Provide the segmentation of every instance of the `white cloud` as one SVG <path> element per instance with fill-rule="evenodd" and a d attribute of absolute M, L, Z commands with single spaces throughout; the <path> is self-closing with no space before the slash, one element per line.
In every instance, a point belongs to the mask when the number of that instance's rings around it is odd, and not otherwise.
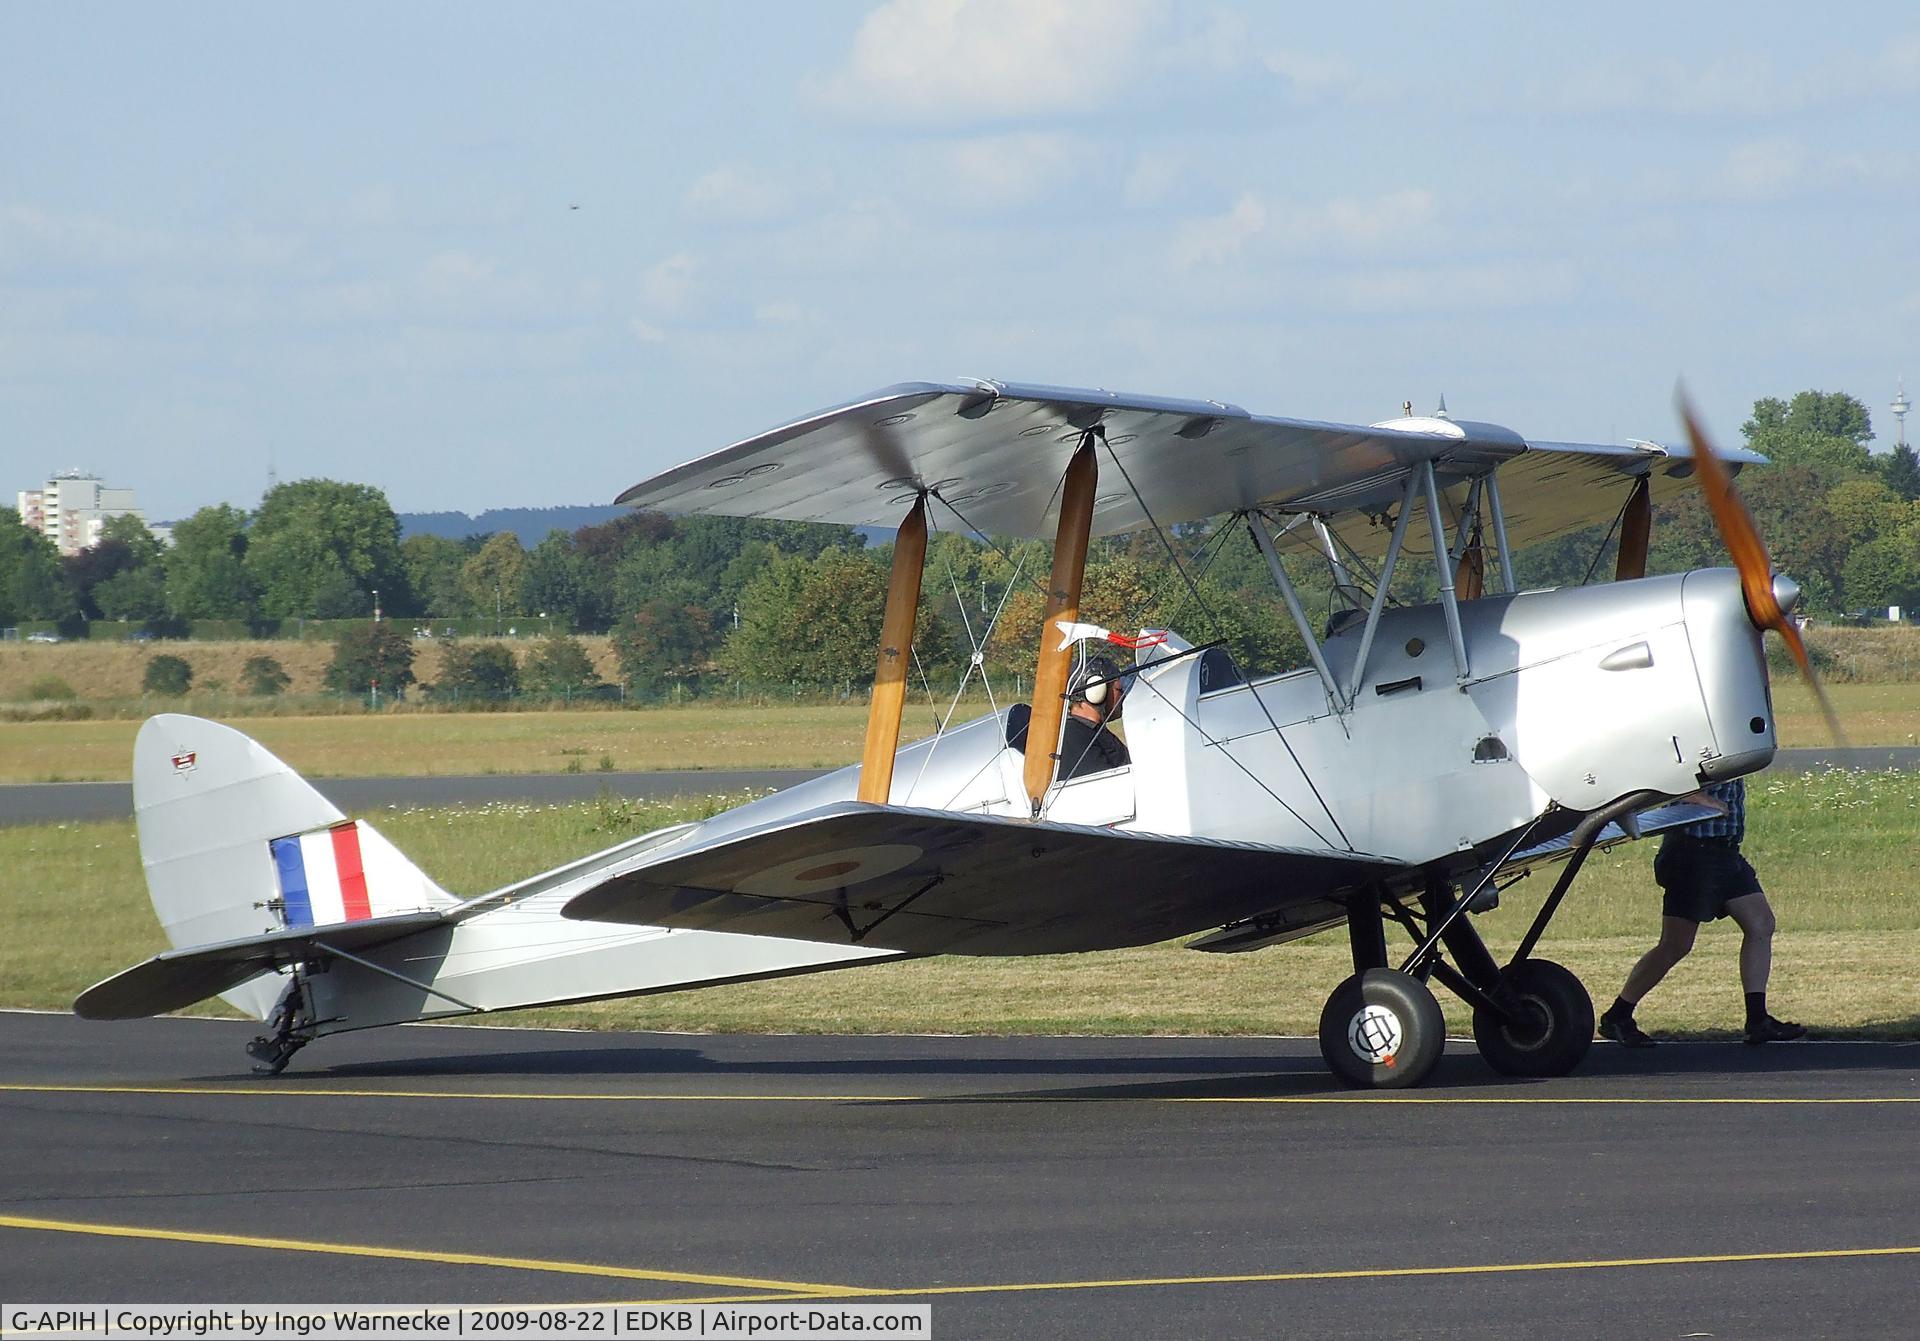
<path fill-rule="evenodd" d="M 57 214 L 31 205 L 13 204 L 0 207 L 0 271 L 32 265 L 73 265 L 90 268 L 123 268 L 165 259 L 178 253 L 177 244 L 156 230 L 127 228 L 94 216 Z"/>
<path fill-rule="evenodd" d="M 1122 90 L 1150 56 L 1150 37 L 1163 26 L 1169 9 L 1163 0 L 889 0 L 866 16 L 844 65 L 811 86 L 820 102 L 849 116 L 924 124 L 958 124 L 1085 111 L 1101 105 Z"/>
<path fill-rule="evenodd" d="M 1013 208 L 1054 192 L 1075 175 L 1086 153 L 1071 136 L 1046 132 L 1025 132 L 960 140 L 949 146 L 944 153 L 945 183 L 949 192 L 970 207 L 992 210 Z"/>
<path fill-rule="evenodd" d="M 1639 56 L 1591 64 L 1560 77 L 1536 80 L 1530 98 L 1568 111 L 1647 111 L 1680 116 L 1762 116 L 1796 112 L 1816 105 L 1912 94 L 1920 80 L 1920 34 L 1898 34 L 1868 50 L 1849 52 L 1810 64 L 1795 62 L 1783 73 L 1763 53 L 1733 52 L 1691 64 L 1678 59 Z"/>
<path fill-rule="evenodd" d="M 1431 225 L 1435 201 L 1430 190 L 1411 188 L 1366 198 L 1340 197 L 1323 202 L 1266 201 L 1251 193 L 1244 194 L 1226 214 L 1187 221 L 1180 226 L 1173 243 L 1172 258 L 1176 267 L 1184 270 L 1234 261 L 1257 245 L 1284 252 L 1302 254 L 1364 250 L 1410 240 Z"/>
<path fill-rule="evenodd" d="M 1180 226 L 1173 244 L 1172 254 L 1175 267 L 1184 270 L 1230 262 L 1241 255 L 1248 241 L 1262 233 L 1268 225 L 1267 208 L 1252 194 L 1244 194 L 1226 214 L 1186 221 Z"/>
<path fill-rule="evenodd" d="M 706 173 L 689 188 L 684 203 L 689 212 L 699 218 L 721 222 L 744 223 L 764 222 L 786 215 L 791 207 L 787 193 L 769 180 L 751 175 L 739 167 L 723 164 Z"/>
<path fill-rule="evenodd" d="M 1810 167 L 1810 156 L 1805 145 L 1791 139 L 1769 139 L 1740 145 L 1733 149 L 1714 176 L 1713 183 L 1718 192 L 1742 199 L 1776 199 L 1791 193 L 1807 174 Z"/>
<path fill-rule="evenodd" d="M 464 250 L 447 250 L 432 255 L 420 266 L 414 283 L 420 297 L 432 306 L 450 311 L 466 319 L 485 317 L 514 321 L 538 320 L 548 316 L 548 296 L 543 285 L 530 276 L 508 273 L 495 258 Z"/>
<path fill-rule="evenodd" d="M 1343 58 L 1296 51 L 1269 51 L 1260 57 L 1261 68 L 1286 82 L 1292 101 L 1302 104 L 1317 103 L 1331 99 L 1352 96 L 1362 85 L 1352 64 Z"/>
<path fill-rule="evenodd" d="M 1481 263 L 1393 267 L 1360 272 L 1332 279 L 1327 286 L 1330 298 L 1341 305 L 1366 311 L 1510 309 L 1564 303 L 1576 297 L 1580 288 L 1579 272 L 1571 263 L 1560 260 L 1511 260 Z"/>
<path fill-rule="evenodd" d="M 686 306 L 693 292 L 699 264 L 692 255 L 682 252 L 660 261 L 644 272 L 641 278 L 641 297 L 650 308 L 659 313 L 676 313 Z"/>
<path fill-rule="evenodd" d="M 788 301 L 778 301 L 760 304 L 754 311 L 755 320 L 763 326 L 791 326 L 799 323 L 804 317 L 803 309 L 796 303 Z"/>
<path fill-rule="evenodd" d="M 1138 206 L 1156 204 L 1172 196 L 1181 183 L 1185 173 L 1186 156 L 1165 149 L 1153 149 L 1140 152 L 1130 166 L 1122 185 L 1122 197 L 1129 205 Z"/>
<path fill-rule="evenodd" d="M 664 343 L 666 339 L 665 329 L 634 316 L 629 322 L 629 329 L 635 337 L 645 343 L 654 344 Z"/>

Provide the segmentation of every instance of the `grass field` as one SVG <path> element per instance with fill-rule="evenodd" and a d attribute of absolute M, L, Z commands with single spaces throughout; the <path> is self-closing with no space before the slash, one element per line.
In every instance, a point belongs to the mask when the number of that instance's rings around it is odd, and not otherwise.
<path fill-rule="evenodd" d="M 865 723 L 864 704 L 738 704 L 708 701 L 678 706 L 622 710 L 250 717 L 235 723 L 301 772 L 318 777 L 620 771 L 702 768 L 833 768 L 858 759 Z M 0 782 L 126 780 L 138 721 L 0 722 Z M 1830 689 L 1854 745 L 1920 745 L 1920 683 L 1836 684 Z M 1826 727 L 1809 692 L 1796 682 L 1775 687 L 1783 745 L 1827 745 Z M 904 732 L 909 740 L 931 732 L 935 721 L 925 702 L 909 705 Z M 982 702 L 960 710 L 961 719 L 986 708 Z"/>
<path fill-rule="evenodd" d="M 1112 953 L 1010 960 L 937 959 L 631 1000 L 509 1014 L 497 1020 L 587 1027 L 720 1031 L 972 1033 L 1311 1033 L 1326 995 L 1349 968 L 1343 935 L 1243 956 L 1207 955 L 1168 945 Z M 1779 1014 L 1805 1019 L 1822 1035 L 1920 1038 L 1920 892 L 1916 892 L 1914 846 L 1920 826 L 1920 774 L 1837 772 L 1752 783 L 1750 853 L 1781 915 L 1772 998 Z M 64 1008 L 81 988 L 164 947 L 145 896 L 131 824 L 95 823 L 0 829 L 0 1005 Z M 374 817 L 380 828 L 452 890 L 473 894 L 647 829 L 706 812 L 719 801 L 692 806 L 607 802 L 559 807 L 497 805 L 459 810 L 394 811 Z M 1652 844 L 1629 844 L 1590 861 L 1540 952 L 1576 970 L 1603 1006 L 1657 927 L 1658 893 L 1649 876 Z M 1643 1006 L 1641 1020 L 1658 1031 L 1710 1036 L 1729 1032 L 1740 1018 L 1736 930 L 1723 921 L 1704 931 L 1697 950 Z M 1478 922 L 1498 953 L 1511 950 L 1552 881 L 1551 867 L 1509 891 L 1503 907 Z M 1452 1030 L 1465 1032 L 1466 1014 L 1443 992 Z"/>

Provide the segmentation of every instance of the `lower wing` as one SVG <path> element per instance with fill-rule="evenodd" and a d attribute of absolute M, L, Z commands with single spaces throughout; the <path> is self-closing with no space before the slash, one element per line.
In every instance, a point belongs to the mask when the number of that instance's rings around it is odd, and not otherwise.
<path fill-rule="evenodd" d="M 1014 955 L 1090 951 L 1152 943 L 1364 886 L 1406 870 L 1405 863 L 1361 854 L 1308 850 L 848 802 L 826 807 L 613 876 L 569 900 L 562 913 L 569 918 L 746 933 L 930 954 Z"/>

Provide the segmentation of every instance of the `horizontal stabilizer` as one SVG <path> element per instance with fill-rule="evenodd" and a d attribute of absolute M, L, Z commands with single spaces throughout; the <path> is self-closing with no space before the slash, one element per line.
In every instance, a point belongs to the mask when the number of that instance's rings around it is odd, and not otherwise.
<path fill-rule="evenodd" d="M 1006 955 L 1089 951 L 1152 943 L 1335 893 L 1406 870 L 1401 862 L 1355 854 L 1306 850 L 849 802 L 842 802 L 617 875 L 571 899 L 562 912 L 569 918 L 745 933 L 926 954 Z"/>
<path fill-rule="evenodd" d="M 420 912 L 323 927 L 283 931 L 206 946 L 166 952 L 117 974 L 86 990 L 74 1001 L 75 1014 L 92 1020 L 141 1018 L 178 1010 L 293 962 L 324 957 L 329 948 L 356 952 L 444 922 L 447 916 L 440 912 Z"/>

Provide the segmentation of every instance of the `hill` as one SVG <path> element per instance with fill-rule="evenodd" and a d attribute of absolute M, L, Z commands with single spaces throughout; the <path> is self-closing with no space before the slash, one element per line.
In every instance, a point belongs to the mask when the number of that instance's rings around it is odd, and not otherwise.
<path fill-rule="evenodd" d="M 476 516 L 456 511 L 412 513 L 398 513 L 402 539 L 419 534 L 436 535 L 458 540 L 471 536 L 510 532 L 527 548 L 535 546 L 552 530 L 571 532 L 583 527 L 602 524 L 628 513 L 631 509 L 610 505 L 581 505 L 540 508 L 515 508 L 489 509 Z"/>

